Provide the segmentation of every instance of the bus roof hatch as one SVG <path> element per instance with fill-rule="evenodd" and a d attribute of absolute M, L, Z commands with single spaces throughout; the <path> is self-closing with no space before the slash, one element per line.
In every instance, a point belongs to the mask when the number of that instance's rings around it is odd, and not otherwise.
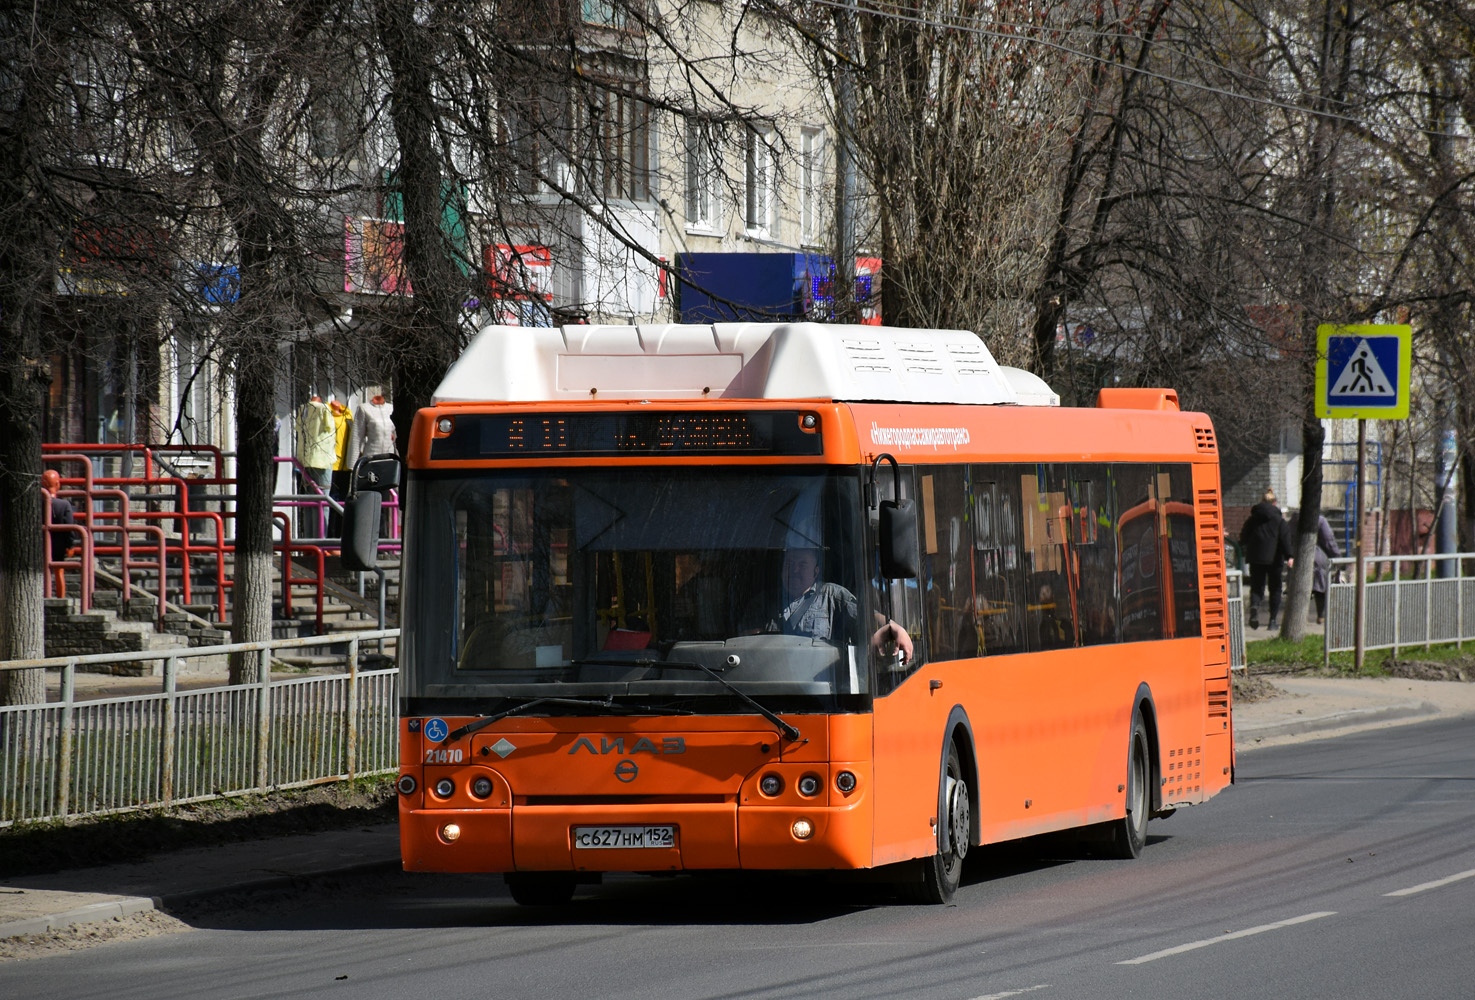
<path fill-rule="evenodd" d="M 973 404 L 1059 405 L 1059 399 L 1042 380 L 1028 372 L 998 365 L 981 339 L 969 331 L 904 329 L 861 325 L 801 323 L 722 323 L 714 324 L 584 325 L 545 328 L 484 326 L 449 371 L 433 396 L 433 403 L 508 401 L 668 399 L 819 399 L 841 401 L 947 402 Z"/>

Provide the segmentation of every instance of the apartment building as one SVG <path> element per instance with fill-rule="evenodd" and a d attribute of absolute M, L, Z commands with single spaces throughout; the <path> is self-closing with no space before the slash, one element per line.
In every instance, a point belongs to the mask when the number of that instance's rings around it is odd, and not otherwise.
<path fill-rule="evenodd" d="M 835 267 L 837 174 L 829 94 L 786 25 L 743 4 L 700 0 L 556 0 L 533 6 L 488 5 L 482 59 L 438 76 L 438 132 L 448 151 L 442 231 L 465 280 L 465 323 L 696 322 L 745 317 L 826 319 L 834 313 L 835 282 L 851 269 Z M 110 170 L 175 213 L 150 208 L 80 221 L 60 255 L 49 320 L 58 332 L 45 440 L 111 443 L 165 441 L 234 447 L 232 384 L 218 357 L 220 324 L 240 303 L 239 249 L 207 191 L 209 173 L 189 164 L 199 145 L 182 122 L 156 116 L 139 125 L 139 69 L 122 43 L 78 49 L 68 110 L 92 170 Z M 311 267 L 312 295 L 292 291 L 299 319 L 275 347 L 278 377 L 279 453 L 291 456 L 296 409 L 312 395 L 352 404 L 389 381 L 375 331 L 400 320 L 414 291 L 404 268 L 403 198 L 395 177 L 399 152 L 389 109 L 391 82 L 384 60 L 366 54 L 354 69 L 305 67 L 282 98 L 269 155 L 284 187 L 295 183 L 294 232 Z M 861 194 L 852 198 L 855 294 L 862 317 L 877 322 L 879 264 Z"/>

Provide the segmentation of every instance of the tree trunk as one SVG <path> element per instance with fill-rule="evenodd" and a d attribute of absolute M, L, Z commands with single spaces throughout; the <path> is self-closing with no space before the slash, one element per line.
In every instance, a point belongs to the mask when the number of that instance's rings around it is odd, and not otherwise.
<path fill-rule="evenodd" d="M 271 638 L 273 593 L 272 574 L 274 556 L 272 510 L 273 457 L 276 449 L 273 368 L 243 359 L 236 368 L 237 488 L 232 625 L 232 637 L 235 642 L 260 642 Z M 260 681 L 258 653 L 239 653 L 230 656 L 229 678 L 232 685 Z"/>
<path fill-rule="evenodd" d="M 20 358 L 22 363 L 5 365 L 0 394 L 0 660 L 40 658 L 44 653 L 43 575 L 45 571 L 42 506 L 46 499 L 38 486 L 41 466 L 40 412 L 45 389 L 46 366 L 23 363 L 35 354 L 16 349 L 25 335 L 15 328 L 19 323 L 6 322 L 0 337 L 0 348 L 7 358 Z M 37 704 L 45 701 L 45 673 L 44 669 L 0 672 L 0 705 Z"/>
<path fill-rule="evenodd" d="M 47 4 L 26 18 L 29 38 L 37 47 L 26 52 L 23 40 L 11 39 L 5 65 L 7 105 L 0 121 L 0 277 L 0 660 L 40 658 L 44 653 L 43 576 L 44 572 L 43 497 L 40 490 L 42 417 L 51 376 L 35 306 L 48 298 L 56 261 L 53 223 L 36 173 L 37 147 L 46 145 L 48 98 L 58 67 L 45 61 L 57 18 L 64 13 L 63 4 Z M 44 703 L 44 669 L 0 672 L 0 705 Z"/>
<path fill-rule="evenodd" d="M 1303 454 L 1300 509 L 1297 521 L 1295 553 L 1282 619 L 1281 636 L 1289 641 L 1298 642 L 1306 635 L 1308 611 L 1311 600 L 1314 567 L 1320 517 L 1323 476 L 1322 456 L 1325 430 L 1315 412 L 1315 392 L 1308 392 L 1306 398 L 1306 410 L 1302 422 L 1302 438 Z"/>
<path fill-rule="evenodd" d="M 443 226 L 448 197 L 456 197 L 453 176 L 441 157 L 433 86 L 434 62 L 438 51 L 436 35 L 416 21 L 417 6 L 410 0 L 376 0 L 375 8 L 379 42 L 391 72 L 390 115 L 398 141 L 399 157 L 396 179 L 404 209 L 404 263 L 414 294 L 407 304 L 409 316 L 394 352 L 393 373 L 395 399 L 394 420 L 399 451 L 403 457 L 411 437 L 410 430 L 416 411 L 429 404 L 432 392 L 464 344 L 458 321 L 466 290 L 466 280 L 456 262 L 457 249 Z"/>

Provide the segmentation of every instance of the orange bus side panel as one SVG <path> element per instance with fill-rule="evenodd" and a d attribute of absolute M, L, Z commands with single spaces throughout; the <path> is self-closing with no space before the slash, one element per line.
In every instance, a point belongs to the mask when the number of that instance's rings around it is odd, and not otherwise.
<path fill-rule="evenodd" d="M 956 703 L 969 701 L 964 692 L 947 685 L 935 691 L 929 690 L 929 679 L 940 676 L 936 668 L 926 665 L 894 691 L 874 702 L 874 742 L 875 800 L 885 805 L 875 815 L 875 866 L 935 854 L 940 768 L 942 759 L 943 731 L 949 714 Z"/>
<path fill-rule="evenodd" d="M 976 699 L 984 717 L 973 721 L 979 748 L 981 838 L 991 842 L 1123 816 L 1125 796 L 1115 789 L 1125 780 L 1131 708 L 1139 677 L 1121 668 L 1143 657 L 1142 647 L 1103 646 L 984 659 L 981 664 L 982 688 Z"/>
<path fill-rule="evenodd" d="M 886 803 L 876 819 L 876 865 L 935 852 L 932 827 L 947 714 L 956 703 L 973 706 L 969 717 L 976 746 L 981 841 L 989 843 L 1121 818 L 1124 812 L 1128 741 L 1134 696 L 1144 682 L 1152 693 L 1162 770 L 1182 756 L 1205 760 L 1203 688 L 1199 679 L 1198 639 L 1100 646 L 925 665 L 897 691 L 875 702 L 877 798 Z"/>

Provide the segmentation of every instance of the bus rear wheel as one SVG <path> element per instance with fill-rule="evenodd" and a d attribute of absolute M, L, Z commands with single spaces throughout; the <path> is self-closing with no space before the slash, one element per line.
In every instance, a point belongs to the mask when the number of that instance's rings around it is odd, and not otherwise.
<path fill-rule="evenodd" d="M 942 777 L 942 800 L 944 812 L 939 828 L 937 853 L 923 860 L 923 879 L 914 889 L 918 900 L 925 903 L 940 904 L 951 900 L 961 882 L 963 863 L 969 848 L 971 833 L 971 807 L 968 787 L 956 743 L 950 743 Z"/>
<path fill-rule="evenodd" d="M 1140 710 L 1134 711 L 1129 749 L 1129 762 L 1125 792 L 1126 813 L 1124 818 L 1109 824 L 1109 835 L 1106 845 L 1106 852 L 1109 857 L 1127 860 L 1138 858 L 1146 844 L 1146 831 L 1150 810 L 1150 787 L 1151 773 L 1147 735 Z"/>
<path fill-rule="evenodd" d="M 576 885 L 575 878 L 571 873 L 553 872 L 509 872 L 504 877 L 513 900 L 522 906 L 560 906 L 568 904 L 572 899 Z"/>

